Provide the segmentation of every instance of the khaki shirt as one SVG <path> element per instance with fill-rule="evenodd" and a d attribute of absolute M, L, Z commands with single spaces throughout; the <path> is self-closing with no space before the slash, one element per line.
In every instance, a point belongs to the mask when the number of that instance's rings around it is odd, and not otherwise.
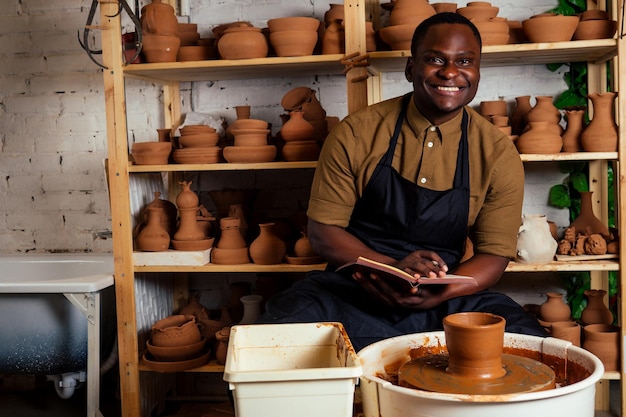
<path fill-rule="evenodd" d="M 511 140 L 470 107 L 466 107 L 468 114 L 468 133 L 470 176 L 470 206 L 468 222 L 475 253 L 485 253 L 512 258 L 516 255 L 517 235 L 521 220 L 524 185 L 524 170 L 519 154 Z M 309 218 L 323 224 L 347 227 L 355 204 L 362 194 L 379 161 L 387 150 L 401 106 L 401 98 L 394 98 L 374 105 L 350 115 L 337 125 L 325 140 L 313 181 L 307 214 Z M 396 148 L 392 166 L 405 178 L 425 188 L 442 191 L 452 188 L 456 167 L 456 158 L 461 135 L 462 112 L 453 119 L 439 126 L 433 126 L 421 114 L 411 100 Z"/>

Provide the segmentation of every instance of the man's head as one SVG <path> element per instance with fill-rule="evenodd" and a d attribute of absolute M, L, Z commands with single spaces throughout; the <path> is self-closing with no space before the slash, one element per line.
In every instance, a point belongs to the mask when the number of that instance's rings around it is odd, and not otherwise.
<path fill-rule="evenodd" d="M 415 30 L 411 47 L 412 57 L 408 59 L 405 72 L 408 81 L 412 82 L 414 90 L 414 101 L 419 110 L 434 124 L 440 124 L 453 118 L 467 104 L 475 97 L 480 77 L 481 39 L 477 28 L 466 18 L 456 13 L 439 13 L 423 21 Z"/>

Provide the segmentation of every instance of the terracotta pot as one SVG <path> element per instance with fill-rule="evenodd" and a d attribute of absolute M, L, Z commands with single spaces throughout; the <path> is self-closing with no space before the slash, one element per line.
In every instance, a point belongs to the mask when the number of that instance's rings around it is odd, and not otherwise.
<path fill-rule="evenodd" d="M 178 51 L 180 46 L 180 40 L 177 36 L 163 35 L 143 35 L 143 43 L 142 52 L 147 62 L 152 63 L 175 62 L 177 58 Z"/>
<path fill-rule="evenodd" d="M 176 198 L 176 205 L 179 209 L 183 208 L 192 208 L 197 210 L 199 203 L 199 197 L 195 192 L 191 190 L 192 181 L 182 181 L 178 183 L 181 185 L 182 189 L 178 194 Z"/>
<path fill-rule="evenodd" d="M 447 373 L 471 379 L 481 379 L 498 378 L 504 376 L 506 371 L 502 364 L 502 354 L 503 350 L 505 321 L 502 317 L 490 313 L 474 312 L 467 312 L 448 315 L 443 319 L 443 325 L 446 338 L 446 344 L 449 355 Z"/>
<path fill-rule="evenodd" d="M 344 20 L 345 14 L 344 3 L 339 4 L 331 3 L 328 10 L 324 13 L 324 21 L 327 27 L 333 20 Z"/>
<path fill-rule="evenodd" d="M 154 346 L 149 340 L 145 343 L 148 350 L 154 357 L 158 361 L 170 362 L 183 361 L 197 357 L 203 349 L 207 340 L 206 338 L 202 338 L 200 341 L 186 345 L 168 347 L 162 346 Z"/>
<path fill-rule="evenodd" d="M 194 316 L 190 315 L 172 315 L 154 323 L 151 329 L 151 343 L 155 346 L 179 346 L 192 344 L 200 341 L 202 337 Z"/>
<path fill-rule="evenodd" d="M 545 215 L 523 215 L 522 220 L 522 225 L 520 226 L 517 241 L 517 252 L 516 261 L 526 263 L 543 263 L 552 261 L 556 252 L 558 244 L 552 236 L 548 222 Z"/>
<path fill-rule="evenodd" d="M 226 146 L 223 150 L 223 155 L 226 161 L 233 163 L 252 163 L 269 162 L 274 160 L 277 153 L 277 149 L 275 145 L 267 145 L 263 146 Z"/>
<path fill-rule="evenodd" d="M 193 208 L 179 208 L 180 220 L 177 232 L 174 234 L 173 239 L 177 241 L 199 241 L 204 240 L 206 236 L 202 227 L 197 223 L 198 207 Z"/>
<path fill-rule="evenodd" d="M 220 219 L 220 224 L 221 234 L 216 246 L 217 248 L 224 249 L 231 249 L 246 248 L 246 243 L 240 232 L 241 221 L 239 217 L 225 217 Z"/>
<path fill-rule="evenodd" d="M 389 25 L 392 26 L 406 24 L 411 24 L 415 27 L 424 20 L 436 13 L 435 9 L 429 4 L 427 0 L 396 0 L 389 17 Z"/>
<path fill-rule="evenodd" d="M 302 232 L 302 236 L 295 242 L 294 247 L 294 252 L 295 256 L 300 257 L 310 257 L 317 256 L 317 253 L 313 249 L 311 245 L 310 241 L 306 233 L 307 232 Z"/>
<path fill-rule="evenodd" d="M 578 24 L 573 36 L 573 40 L 580 40 L 601 39 L 612 38 L 615 34 L 617 27 L 617 22 L 614 20 L 601 20 L 595 19 L 593 20 L 581 20 Z"/>
<path fill-rule="evenodd" d="M 483 46 L 484 45 L 498 45 L 507 44 L 509 39 L 509 26 L 503 18 L 499 18 L 482 19 L 474 19 L 473 22 L 478 29 L 481 36 Z"/>
<path fill-rule="evenodd" d="M 562 151 L 565 152 L 572 153 L 582 151 L 581 137 L 584 126 L 584 122 L 585 110 L 566 110 L 565 115 L 567 122 L 566 129 L 562 137 L 563 143 Z"/>
<path fill-rule="evenodd" d="M 522 21 L 523 30 L 530 41 L 535 43 L 552 42 L 562 42 L 571 40 L 578 24 L 579 20 L 578 16 L 555 15 L 548 13 L 534 16 L 529 19 Z"/>
<path fill-rule="evenodd" d="M 248 252 L 248 247 L 243 248 L 227 249 L 220 248 L 216 248 L 212 249 L 211 256 L 211 262 L 216 264 L 231 265 L 235 265 L 246 264 L 250 263 Z"/>
<path fill-rule="evenodd" d="M 528 122 L 528 129 L 517 138 L 516 146 L 521 154 L 551 154 L 561 152 L 563 141 L 561 136 L 552 129 L 550 123 L 544 121 Z"/>
<path fill-rule="evenodd" d="M 243 205 L 239 203 L 230 204 L 227 217 L 233 217 L 239 219 L 239 229 L 240 233 L 245 240 L 247 235 L 248 225 Z"/>
<path fill-rule="evenodd" d="M 592 203 L 593 192 L 587 191 L 589 192 L 580 192 L 581 202 L 580 213 L 570 225 L 570 227 L 573 227 L 576 233 L 580 233 L 584 234 L 588 231 L 593 234 L 596 233 L 607 236 L 609 235 L 608 227 L 598 218 L 594 215 Z"/>
<path fill-rule="evenodd" d="M 414 32 L 417 24 L 403 24 L 399 25 L 396 25 L 384 27 L 379 30 L 379 35 L 382 41 L 386 44 L 393 50 L 410 50 L 412 38 Z"/>
<path fill-rule="evenodd" d="M 439 3 L 435 3 L 431 4 L 434 9 L 437 13 L 449 12 L 454 13 L 456 12 L 458 7 L 457 3 L 447 2 L 437 2 Z"/>
<path fill-rule="evenodd" d="M 525 118 L 526 122 L 544 121 L 550 123 L 559 124 L 561 119 L 561 112 L 553 105 L 553 96 L 536 96 L 536 104 L 526 113 Z"/>
<path fill-rule="evenodd" d="M 616 326 L 604 324 L 591 324 L 583 327 L 583 348 L 597 356 L 603 363 L 606 371 L 618 371 L 620 366 L 619 353 L 620 345 L 619 341 L 620 335 L 620 328 Z"/>
<path fill-rule="evenodd" d="M 526 121 L 525 116 L 532 108 L 530 101 L 530 95 L 522 96 L 515 97 L 515 106 L 510 116 L 510 124 L 512 128 L 512 133 L 515 135 L 520 135 L 523 131 L 526 126 Z"/>
<path fill-rule="evenodd" d="M 270 34 L 270 40 L 271 44 L 274 49 L 277 56 L 282 57 L 303 56 L 312 55 L 316 44 L 318 40 L 318 36 L 317 31 L 293 30 L 288 31 L 272 32 Z"/>
<path fill-rule="evenodd" d="M 141 17 L 140 19 L 142 31 L 144 36 L 148 34 L 178 36 L 179 24 L 175 13 L 175 9 L 170 5 L 159 0 L 153 0 L 150 4 L 145 5 L 141 10 Z"/>
<path fill-rule="evenodd" d="M 216 353 L 215 351 L 216 360 L 218 364 L 224 365 L 227 357 L 228 343 L 230 335 L 230 327 L 225 327 L 215 333 L 215 337 L 217 340 Z"/>
<path fill-rule="evenodd" d="M 546 292 L 547 299 L 540 307 L 540 315 L 542 320 L 552 323 L 554 322 L 571 321 L 571 310 L 568 304 L 564 300 L 562 294 L 555 292 Z"/>
<path fill-rule="evenodd" d="M 174 203 L 160 198 L 161 193 L 157 191 L 154 194 L 154 198 L 147 206 L 146 204 L 146 209 L 153 207 L 163 209 L 161 217 L 161 224 L 168 233 L 170 237 L 174 234 L 176 230 L 177 214 L 177 209 Z M 148 221 L 147 213 L 144 213 L 144 222 Z"/>
<path fill-rule="evenodd" d="M 291 111 L 289 120 L 283 125 L 280 131 L 280 134 L 283 140 L 287 142 L 294 141 L 312 140 L 314 136 L 314 127 L 308 121 L 304 119 L 304 111 Z"/>
<path fill-rule="evenodd" d="M 494 6 L 487 2 L 469 2 L 466 7 L 458 8 L 456 12 L 461 15 L 469 19 L 487 19 L 491 18 L 496 17 L 499 11 L 499 8 Z"/>
<path fill-rule="evenodd" d="M 587 299 L 587 304 L 581 314 L 581 320 L 584 325 L 595 324 L 612 324 L 614 320 L 613 315 L 604 302 L 604 298 L 607 293 L 605 290 L 597 289 L 584 290 L 584 294 Z"/>
<path fill-rule="evenodd" d="M 366 35 L 366 51 L 369 52 L 376 51 L 377 49 L 377 43 L 376 34 L 375 30 L 373 26 L 373 22 L 367 21 L 366 23 L 365 21 Z"/>
<path fill-rule="evenodd" d="M 136 243 L 139 250 L 153 252 L 158 251 L 165 251 L 169 248 L 170 242 L 170 236 L 167 230 L 162 223 L 162 218 L 165 217 L 163 208 L 157 207 L 147 207 L 147 223 L 138 234 L 136 238 Z"/>
<path fill-rule="evenodd" d="M 302 141 L 294 141 L 285 143 L 281 150 L 282 155 L 284 160 L 288 162 L 299 161 L 313 161 L 318 159 L 321 149 L 319 144 L 314 140 L 304 140 Z"/>
<path fill-rule="evenodd" d="M 281 264 L 286 253 L 286 244 L 276 234 L 274 230 L 274 223 L 264 223 L 259 224 L 260 232 L 259 236 L 250 244 L 249 251 L 250 256 L 255 264 L 266 265 Z"/>
<path fill-rule="evenodd" d="M 314 94 L 314 90 L 303 86 L 294 88 L 286 93 L 281 100 L 281 105 L 285 111 L 302 110 L 303 105 L 311 100 Z"/>
<path fill-rule="evenodd" d="M 345 54 L 345 29 L 343 25 L 343 20 L 335 19 L 328 24 L 322 38 L 322 54 Z"/>
<path fill-rule="evenodd" d="M 585 151 L 592 152 L 617 152 L 618 140 L 617 126 L 615 120 L 615 104 L 616 92 L 605 92 L 603 93 L 593 93 L 588 96 L 592 103 L 593 113 L 593 117 L 590 123 L 583 131 L 581 138 L 582 147 Z"/>
<path fill-rule="evenodd" d="M 581 345 L 581 326 L 577 323 L 573 321 L 564 321 L 560 322 L 555 322 L 551 323 L 550 330 L 551 336 L 557 338 L 564 340 L 570 341 L 574 345 L 580 347 Z"/>
<path fill-rule="evenodd" d="M 485 101 L 481 101 L 479 107 L 479 111 L 481 115 L 489 119 L 491 116 L 498 115 L 507 115 L 507 105 L 506 101 L 502 100 L 489 100 Z"/>
<path fill-rule="evenodd" d="M 317 32 L 320 22 L 318 19 L 310 17 L 296 16 L 290 16 L 292 17 L 287 17 L 271 19 L 267 21 L 268 30 L 272 33 L 286 31 L 308 31 Z"/>
<path fill-rule="evenodd" d="M 168 163 L 170 153 L 172 152 L 172 147 L 171 143 L 163 142 L 140 142 L 132 144 L 131 151 L 135 165 L 163 165 Z"/>
<path fill-rule="evenodd" d="M 266 57 L 268 53 L 268 46 L 267 41 L 260 28 L 250 27 L 232 27 L 225 30 L 223 34 L 219 39 L 217 45 L 220 56 L 224 59 L 240 59 L 259 58 Z"/>

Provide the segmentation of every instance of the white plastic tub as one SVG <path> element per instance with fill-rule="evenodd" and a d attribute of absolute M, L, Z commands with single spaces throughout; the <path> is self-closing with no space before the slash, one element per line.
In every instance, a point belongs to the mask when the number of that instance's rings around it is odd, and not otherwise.
<path fill-rule="evenodd" d="M 354 388 L 362 371 L 353 347 L 341 323 L 305 323 L 297 324 L 240 325 L 232 327 L 225 366 L 224 377 L 233 393 L 236 417 L 257 417 L 261 416 L 284 417 L 351 417 L 353 412 Z"/>
<path fill-rule="evenodd" d="M 539 416 L 562 417 L 593 417 L 595 402 L 595 384 L 602 377 L 604 369 L 600 360 L 592 354 L 564 340 L 506 333 L 503 346 L 535 352 L 541 352 L 542 361 L 552 358 L 563 359 L 552 365 L 557 374 L 568 375 L 567 366 L 579 365 L 589 374 L 584 379 L 555 389 L 537 392 L 496 396 L 436 393 L 401 387 L 390 382 L 389 371 L 397 368 L 410 359 L 409 352 L 422 346 L 445 346 L 445 332 L 431 332 L 396 337 L 377 342 L 363 349 L 358 353 L 363 369 L 360 386 L 365 417 L 446 417 L 459 415 L 465 417 L 520 417 Z"/>

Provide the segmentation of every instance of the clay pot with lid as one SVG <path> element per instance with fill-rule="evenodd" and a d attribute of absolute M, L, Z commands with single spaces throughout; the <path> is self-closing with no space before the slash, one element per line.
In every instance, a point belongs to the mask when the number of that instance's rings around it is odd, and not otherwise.
<path fill-rule="evenodd" d="M 244 26 L 238 27 L 231 27 L 225 30 L 217 42 L 217 46 L 220 56 L 224 59 L 238 59 L 261 58 L 266 57 L 269 49 L 267 41 L 260 28 Z"/>

